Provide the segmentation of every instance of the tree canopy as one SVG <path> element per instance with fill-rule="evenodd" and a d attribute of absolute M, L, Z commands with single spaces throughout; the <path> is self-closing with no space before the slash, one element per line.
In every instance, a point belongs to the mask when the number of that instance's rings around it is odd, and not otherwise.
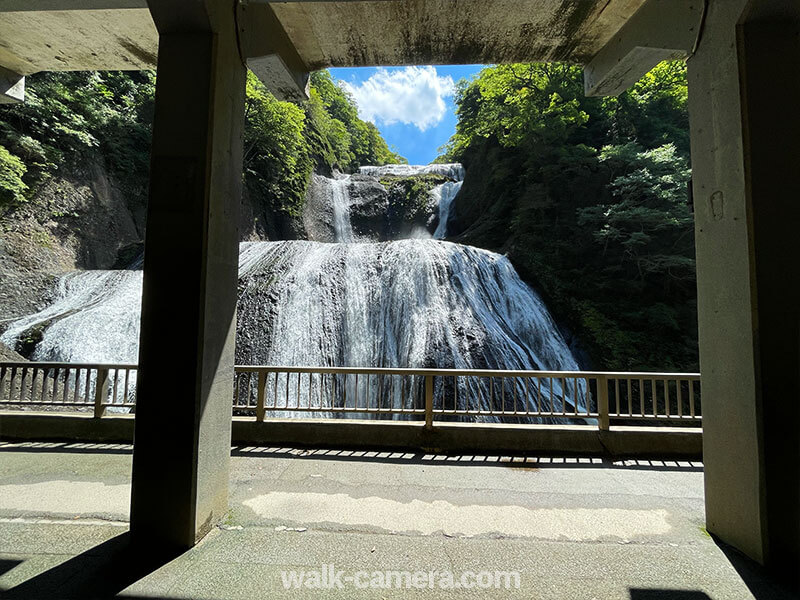
<path fill-rule="evenodd" d="M 506 251 L 524 275 L 538 287 L 562 323 L 579 335 L 595 366 L 616 369 L 697 369 L 693 218 L 686 198 L 690 178 L 686 72 L 682 62 L 664 62 L 617 98 L 585 98 L 580 68 L 563 64 L 512 64 L 485 68 L 472 80 L 459 82 L 456 93 L 457 131 L 443 151 L 442 160 L 465 162 L 468 177 L 452 218 L 460 240 Z"/>
<path fill-rule="evenodd" d="M 128 194 L 146 196 L 156 75 L 151 72 L 61 72 L 36 74 L 27 78 L 25 104 L 0 106 L 0 211 L 19 203 L 34 194 L 44 180 L 63 169 L 70 169 L 85 162 L 89 155 L 104 163 Z M 310 174 L 314 168 L 352 170 L 363 164 L 383 164 L 405 161 L 390 149 L 373 124 L 359 120 L 354 100 L 335 83 L 327 71 L 312 74 L 310 100 L 300 105 L 278 101 L 252 73 L 248 73 L 245 115 L 244 153 L 244 178 L 249 190 L 261 196 L 274 209 L 295 215 L 302 205 Z"/>

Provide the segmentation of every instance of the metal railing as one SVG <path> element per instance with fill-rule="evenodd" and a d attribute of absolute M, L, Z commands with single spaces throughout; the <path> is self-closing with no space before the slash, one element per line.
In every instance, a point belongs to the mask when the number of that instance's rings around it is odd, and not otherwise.
<path fill-rule="evenodd" d="M 513 423 L 540 422 L 596 422 L 601 429 L 607 429 L 612 421 L 645 423 L 699 424 L 701 417 L 699 374 L 655 373 L 416 369 L 237 366 L 234 406 L 241 414 L 252 414 L 259 421 L 271 416 L 305 415 L 322 416 L 367 416 L 424 420 L 428 427 L 435 421 L 492 421 Z"/>
<path fill-rule="evenodd" d="M 102 417 L 110 407 L 122 411 L 129 411 L 135 407 L 135 387 L 136 365 L 118 364 L 45 363 L 25 362 L 2 362 L 0 366 L 0 408 L 56 410 L 92 410 L 95 417 Z"/>
<path fill-rule="evenodd" d="M 436 422 L 469 421 L 512 423 L 586 423 L 607 430 L 611 424 L 699 425 L 701 420 L 700 375 L 693 373 L 656 373 L 535 371 L 237 366 L 235 370 L 233 414 L 257 419 L 319 417 L 389 419 L 424 421 L 429 428 Z M 108 410 L 127 412 L 135 407 L 136 365 L 118 364 L 20 363 L 0 363 L 0 409 L 89 411 L 101 418 Z"/>

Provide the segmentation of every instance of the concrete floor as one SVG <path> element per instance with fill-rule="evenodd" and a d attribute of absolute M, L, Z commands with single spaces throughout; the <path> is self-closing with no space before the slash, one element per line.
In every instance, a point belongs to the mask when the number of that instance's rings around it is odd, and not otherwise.
<path fill-rule="evenodd" d="M 133 569 L 134 559 L 119 559 L 127 534 L 131 447 L 102 444 L 0 444 L 0 591 L 2 598 L 120 597 L 137 598 L 491 598 L 715 598 L 792 598 L 742 557 L 717 545 L 703 530 L 703 474 L 699 463 L 644 461 L 609 463 L 596 459 L 537 459 L 255 448 L 233 448 L 230 514 L 226 522 L 192 550 L 167 563 Z M 291 570 L 309 576 L 310 571 L 341 572 L 342 587 L 285 589 L 283 577 Z M 519 588 L 501 589 L 443 589 L 451 572 L 456 582 L 476 583 L 476 577 L 494 577 L 496 571 L 519 573 Z M 360 588 L 347 580 L 386 582 L 386 571 L 404 572 L 394 577 L 421 587 Z"/>

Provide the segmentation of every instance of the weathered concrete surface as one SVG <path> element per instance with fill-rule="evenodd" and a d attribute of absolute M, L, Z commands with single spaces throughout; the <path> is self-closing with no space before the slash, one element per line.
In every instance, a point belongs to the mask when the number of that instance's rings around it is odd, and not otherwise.
<path fill-rule="evenodd" d="M 685 58 L 692 52 L 699 39 L 706 8 L 702 3 L 691 0 L 649 0 L 594 57 L 584 70 L 585 91 L 587 96 L 618 95 L 634 84 L 661 61 Z"/>
<path fill-rule="evenodd" d="M 309 68 L 316 69 L 331 66 L 364 66 L 377 65 L 494 63 L 539 60 L 567 60 L 582 62 L 592 57 L 642 4 L 644 0 L 495 0 L 491 2 L 480 0 L 403 0 L 394 2 L 284 2 L 271 4 L 280 22 Z"/>
<path fill-rule="evenodd" d="M 22 11 L 8 12 L 0 7 L 0 65 L 22 75 L 43 71 L 100 70 L 110 69 L 137 70 L 154 68 L 158 49 L 158 35 L 147 7 L 131 9 L 109 10 L 74 10 Z M 63 8 L 75 3 L 61 2 Z"/>
<path fill-rule="evenodd" d="M 594 56 L 638 9 L 645 0 L 494 0 L 406 0 L 382 2 L 277 2 L 240 9 L 239 20 L 243 52 L 248 57 L 271 57 L 272 65 L 256 62 L 266 80 L 292 90 L 291 97 L 304 86 L 304 71 L 334 66 L 470 63 L 489 63 L 538 60 L 567 60 L 584 63 Z M 154 68 L 159 39 L 146 0 L 6 0 L 0 7 L 0 66 L 23 75 L 43 70 L 136 69 Z M 188 29 L 195 25 L 194 13 L 214 5 L 210 2 L 186 2 L 184 10 L 174 12 L 176 24 L 182 19 Z M 150 2 L 157 18 L 170 17 L 162 2 Z"/>
<path fill-rule="evenodd" d="M 365 598 L 438 598 L 487 597 L 484 590 L 394 589 L 284 590 L 280 574 L 284 569 L 319 569 L 324 563 L 348 570 L 473 571 L 520 571 L 521 589 L 491 591 L 496 598 L 616 598 L 669 597 L 678 590 L 720 600 L 754 597 L 747 585 L 762 598 L 789 598 L 756 570 L 739 575 L 725 555 L 703 531 L 702 467 L 697 463 L 665 461 L 605 463 L 599 459 L 550 459 L 340 451 L 314 451 L 240 446 L 233 450 L 230 513 L 224 525 L 194 549 L 153 571 L 122 582 L 123 597 L 198 598 L 318 597 Z M 48 593 L 62 598 L 87 596 L 82 584 L 103 561 L 107 543 L 126 532 L 127 506 L 121 494 L 97 492 L 127 486 L 131 447 L 122 445 L 5 445 L 0 446 L 0 560 L 8 569 L 0 578 L 2 597 L 44 598 Z M 56 494 L 70 485 L 74 499 L 60 505 Z M 38 504 L 21 507 L 34 485 L 38 486 Z M 115 564 L 114 571 L 125 572 L 125 565 Z"/>
<path fill-rule="evenodd" d="M 24 100 L 25 81 L 23 76 L 10 70 L 0 67 L 0 104 L 20 102 Z"/>

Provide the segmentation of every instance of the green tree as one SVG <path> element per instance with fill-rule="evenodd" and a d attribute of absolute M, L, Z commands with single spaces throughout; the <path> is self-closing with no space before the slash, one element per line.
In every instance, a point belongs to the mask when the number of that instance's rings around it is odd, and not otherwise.
<path fill-rule="evenodd" d="M 243 162 L 246 183 L 268 200 L 272 208 L 293 215 L 298 214 L 303 204 L 308 178 L 313 168 L 309 145 L 303 134 L 306 118 L 302 109 L 291 103 L 278 101 L 252 73 L 248 73 L 245 118 Z"/>
<path fill-rule="evenodd" d="M 596 367 L 615 369 L 697 369 L 694 268 L 693 221 L 687 205 L 689 158 L 686 71 L 682 62 L 663 63 L 617 98 L 585 98 L 580 68 L 561 64 L 518 64 L 484 68 L 473 80 L 458 82 L 456 96 L 458 124 L 440 160 L 465 162 L 468 177 L 451 217 L 451 228 L 459 240 L 508 253 L 522 275 L 538 288 L 559 320 L 578 334 Z"/>
<path fill-rule="evenodd" d="M 65 72 L 36 74 L 27 78 L 26 102 L 18 105 L 0 106 L 0 143 L 8 154 L 2 154 L 3 182 L 3 204 L 17 203 L 34 194 L 41 183 L 57 172 L 74 173 L 93 160 L 104 164 L 128 197 L 144 202 L 147 191 L 155 84 L 154 72 Z M 244 156 L 244 178 L 249 191 L 273 209 L 295 216 L 302 206 L 311 171 L 315 168 L 353 170 L 362 164 L 383 164 L 405 160 L 390 150 L 375 126 L 359 119 L 356 106 L 351 97 L 334 82 L 327 71 L 312 74 L 310 101 L 299 105 L 278 101 L 252 74 L 248 75 L 245 114 Z"/>
<path fill-rule="evenodd" d="M 9 205 L 24 201 L 24 193 L 27 187 L 23 181 L 23 175 L 25 174 L 26 168 L 24 164 L 20 158 L 12 154 L 4 147 L 0 145 L 0 210 Z"/>
<path fill-rule="evenodd" d="M 342 170 L 353 170 L 362 165 L 381 165 L 407 162 L 404 158 L 391 151 L 374 124 L 362 121 L 358 116 L 357 105 L 349 93 L 334 82 L 328 71 L 318 71 L 311 74 L 311 99 L 308 105 L 314 136 L 328 163 Z"/>

